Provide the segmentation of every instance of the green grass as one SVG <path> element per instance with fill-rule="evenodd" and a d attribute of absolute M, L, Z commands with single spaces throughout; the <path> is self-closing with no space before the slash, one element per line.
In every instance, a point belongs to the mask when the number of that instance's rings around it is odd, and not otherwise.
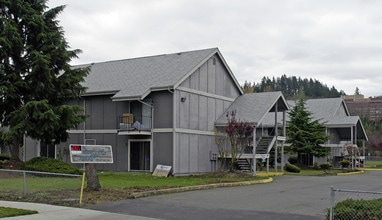
<path fill-rule="evenodd" d="M 70 189 L 77 189 L 81 187 L 81 177 L 72 177 L 68 178 L 58 177 L 45 177 L 27 176 L 26 181 L 26 190 L 47 190 Z M 24 180 L 22 176 L 21 177 L 11 178 L 0 178 L 0 190 L 23 190 L 24 186 Z"/>
<path fill-rule="evenodd" d="M 245 177 L 235 178 L 227 176 L 216 176 L 210 175 L 194 176 L 172 177 L 155 177 L 150 174 L 152 173 L 129 173 L 109 172 L 99 173 L 99 179 L 102 187 L 105 188 L 115 189 L 119 188 L 140 187 L 146 187 L 153 188 L 166 186 L 167 187 L 177 187 L 199 185 L 215 183 L 230 182 L 235 182 L 253 180 L 258 180 L 266 178 L 264 177 Z"/>
<path fill-rule="evenodd" d="M 366 160 L 365 167 L 366 168 L 375 168 L 382 169 L 382 161 L 372 161 Z"/>
<path fill-rule="evenodd" d="M 214 183 L 230 182 L 234 182 L 263 179 L 267 177 L 233 177 L 221 175 L 222 176 L 210 175 L 194 176 L 172 177 L 155 177 L 150 174 L 152 173 L 143 173 L 139 172 L 135 173 L 129 172 L 98 172 L 99 180 L 102 188 L 111 189 L 117 189 L 135 187 L 146 187 L 150 188 L 165 187 L 177 187 L 199 185 Z M 80 189 L 82 178 L 80 177 L 41 177 L 28 175 L 26 181 L 26 187 L 28 191 L 51 190 L 74 189 Z M 16 190 L 23 191 L 23 179 L 22 175 L 17 177 L 9 178 L 0 178 L 0 190 Z"/>
<path fill-rule="evenodd" d="M 0 218 L 11 217 L 25 215 L 35 214 L 39 212 L 32 210 L 17 209 L 15 208 L 4 207 L 0 207 Z"/>

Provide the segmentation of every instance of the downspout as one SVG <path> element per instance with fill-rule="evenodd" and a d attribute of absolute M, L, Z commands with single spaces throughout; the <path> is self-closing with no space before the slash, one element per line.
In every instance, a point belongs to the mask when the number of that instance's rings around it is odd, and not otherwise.
<path fill-rule="evenodd" d="M 285 171 L 284 170 L 284 165 L 285 161 L 284 154 L 284 146 L 285 140 L 283 140 L 281 144 L 281 161 L 282 159 L 281 164 L 281 172 Z M 285 139 L 286 135 L 286 112 L 284 109 L 283 114 L 283 136 Z"/>
<path fill-rule="evenodd" d="M 274 161 L 275 171 L 276 172 L 278 171 L 277 166 L 277 162 L 278 146 L 277 140 L 278 132 L 278 122 L 277 118 L 278 110 L 278 102 L 276 102 L 275 109 L 275 135 L 276 139 L 274 145 L 275 143 L 275 157 Z"/>
<path fill-rule="evenodd" d="M 357 125 L 355 125 L 354 128 L 354 140 L 355 144 L 357 147 L 358 157 L 359 155 L 359 151 L 357 141 L 358 141 L 357 136 Z M 359 161 L 356 159 L 360 159 L 356 157 L 355 156 L 355 161 Z"/>
<path fill-rule="evenodd" d="M 176 162 L 175 164 L 176 156 L 176 122 L 176 97 L 175 88 L 173 92 L 172 91 L 173 97 L 173 120 L 172 137 L 172 145 L 173 155 L 172 159 L 173 159 L 172 163 L 173 171 L 173 175 L 177 173 Z"/>

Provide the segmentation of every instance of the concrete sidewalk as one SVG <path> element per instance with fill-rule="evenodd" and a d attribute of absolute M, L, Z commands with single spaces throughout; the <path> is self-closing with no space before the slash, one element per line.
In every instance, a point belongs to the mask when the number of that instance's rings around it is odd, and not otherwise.
<path fill-rule="evenodd" d="M 31 203 L 22 202 L 4 201 L 0 201 L 0 207 L 7 207 L 23 209 L 32 210 L 38 211 L 38 214 L 5 218 L 1 218 L 5 220 L 7 219 L 12 220 L 18 219 L 23 220 L 52 220 L 50 219 L 59 220 L 75 219 L 82 220 L 102 220 L 106 219 L 111 220 L 117 220 L 121 219 L 132 220 L 156 220 L 153 218 L 149 218 L 137 216 L 112 213 L 92 210 L 79 208 L 74 208 L 70 207 L 49 205 L 45 204 Z"/>

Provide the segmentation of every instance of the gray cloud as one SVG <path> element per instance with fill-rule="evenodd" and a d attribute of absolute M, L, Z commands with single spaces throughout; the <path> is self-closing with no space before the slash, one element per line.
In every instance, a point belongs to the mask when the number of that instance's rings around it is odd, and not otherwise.
<path fill-rule="evenodd" d="M 382 95 L 380 91 L 382 66 L 382 15 L 379 11 L 382 6 L 382 1 L 372 0 L 322 0 L 318 1 L 296 0 L 243 0 L 239 1 L 217 0 L 144 0 L 114 0 L 110 1 L 70 0 L 51 0 L 48 5 L 55 6 L 64 4 L 68 6 L 59 18 L 72 48 L 79 48 L 84 51 L 79 60 L 74 60 L 73 64 L 129 58 L 205 48 L 218 47 L 239 81 L 259 82 L 263 76 L 277 77 L 283 74 L 299 76 L 303 78 L 314 78 L 344 91 L 349 94 L 354 93 L 356 86 L 367 96 Z"/>

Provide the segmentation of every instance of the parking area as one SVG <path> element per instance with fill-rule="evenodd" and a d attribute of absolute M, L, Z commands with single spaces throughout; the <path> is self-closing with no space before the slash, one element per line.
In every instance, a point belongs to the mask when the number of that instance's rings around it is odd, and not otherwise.
<path fill-rule="evenodd" d="M 312 177 L 293 176 L 287 175 L 274 178 L 272 183 L 238 187 L 233 187 L 212 189 L 179 193 L 163 195 L 132 200 L 127 200 L 89 207 L 91 209 L 126 214 L 157 218 L 162 219 L 218 219 L 222 220 L 229 219 L 241 219 L 245 218 L 258 219 L 325 219 L 326 210 L 329 206 L 330 194 L 330 185 L 338 188 L 371 191 L 382 191 L 382 185 L 380 182 L 382 175 L 382 171 L 368 171 L 363 174 L 340 176 Z"/>

